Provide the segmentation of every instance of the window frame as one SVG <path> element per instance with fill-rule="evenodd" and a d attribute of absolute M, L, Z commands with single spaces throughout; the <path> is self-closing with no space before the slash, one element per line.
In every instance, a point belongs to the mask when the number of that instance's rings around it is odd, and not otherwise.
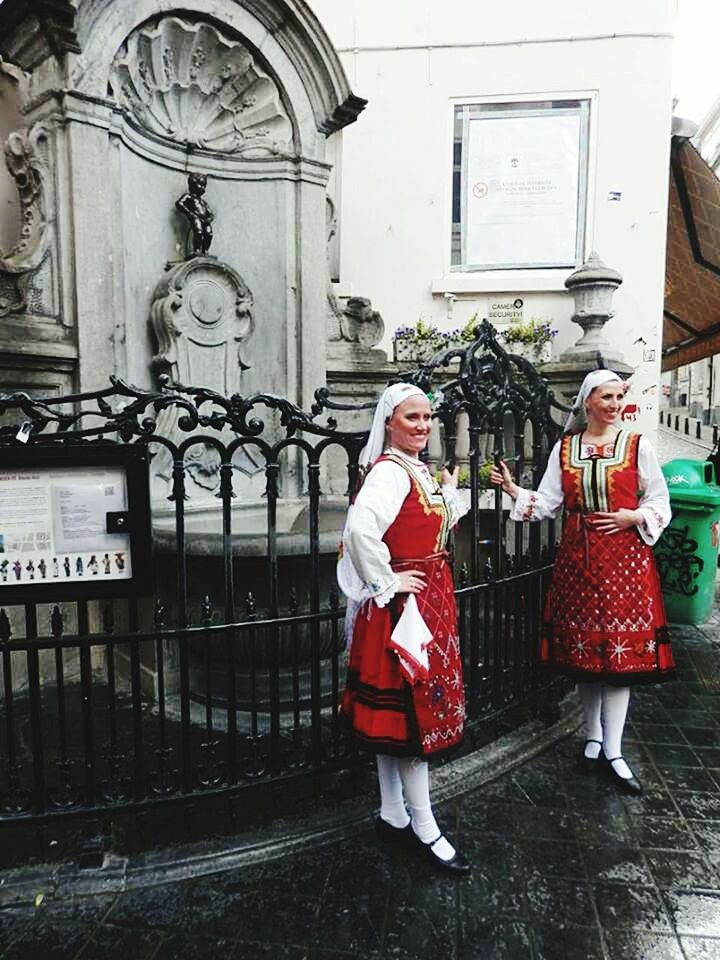
<path fill-rule="evenodd" d="M 451 161 L 446 166 L 446 194 L 443 245 L 443 276 L 432 281 L 433 294 L 564 290 L 564 280 L 569 272 L 585 260 L 591 247 L 594 219 L 596 148 L 598 113 L 597 90 L 573 90 L 454 98 L 449 99 L 448 148 L 446 155 Z M 480 266 L 468 269 L 466 264 L 452 264 L 455 195 L 454 188 L 457 173 L 455 128 L 457 108 L 507 105 L 511 108 L 516 105 L 519 112 L 529 104 L 540 103 L 566 104 L 579 101 L 586 104 L 586 117 L 581 132 L 580 159 L 581 175 L 578 186 L 580 192 L 584 180 L 584 223 L 578 215 L 582 236 L 576 243 L 576 262 L 561 266 L 552 265 L 492 267 Z M 461 178 L 465 175 L 460 158 Z M 463 203 L 462 184 L 460 202 Z"/>

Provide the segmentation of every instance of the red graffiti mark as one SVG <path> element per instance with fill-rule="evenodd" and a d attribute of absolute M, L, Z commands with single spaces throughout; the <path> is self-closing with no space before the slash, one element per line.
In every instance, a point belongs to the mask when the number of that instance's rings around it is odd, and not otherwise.
<path fill-rule="evenodd" d="M 621 411 L 621 421 L 636 421 L 639 410 L 638 404 L 626 404 Z"/>

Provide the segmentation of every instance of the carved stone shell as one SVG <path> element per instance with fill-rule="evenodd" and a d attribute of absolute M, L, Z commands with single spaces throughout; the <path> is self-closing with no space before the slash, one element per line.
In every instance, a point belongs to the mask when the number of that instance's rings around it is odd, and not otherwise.
<path fill-rule="evenodd" d="M 148 131 L 174 142 L 212 151 L 259 157 L 292 151 L 292 128 L 275 82 L 260 69 L 247 49 L 240 41 L 225 36 L 210 24 L 165 17 L 156 24 L 143 26 L 131 33 L 115 57 L 111 74 L 111 84 L 117 103 Z"/>

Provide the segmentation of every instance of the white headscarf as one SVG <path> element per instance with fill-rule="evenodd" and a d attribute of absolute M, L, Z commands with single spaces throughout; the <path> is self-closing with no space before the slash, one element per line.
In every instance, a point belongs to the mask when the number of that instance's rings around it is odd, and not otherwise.
<path fill-rule="evenodd" d="M 612 371 L 604 368 L 592 371 L 585 376 L 565 425 L 565 433 L 577 433 L 586 426 L 587 422 L 585 407 L 585 402 L 592 391 L 599 385 L 610 382 L 616 382 L 625 383 L 620 376 Z"/>
<path fill-rule="evenodd" d="M 385 445 L 385 435 L 386 423 L 398 405 L 413 396 L 427 397 L 426 393 L 417 386 L 407 383 L 398 383 L 387 387 L 380 397 L 374 415 L 371 429 L 368 440 L 359 457 L 359 465 L 365 468 L 369 467 L 382 453 Z"/>

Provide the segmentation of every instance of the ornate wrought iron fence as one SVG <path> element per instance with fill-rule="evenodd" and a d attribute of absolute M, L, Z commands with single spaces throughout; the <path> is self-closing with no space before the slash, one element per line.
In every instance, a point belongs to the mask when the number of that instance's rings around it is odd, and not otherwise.
<path fill-rule="evenodd" d="M 367 404 L 356 407 L 335 402 L 326 388 L 317 389 L 310 413 L 272 394 L 225 397 L 203 388 L 164 383 L 158 391 L 145 391 L 113 378 L 107 390 L 38 400 L 23 394 L 0 396 L 0 449 L 16 449 L 19 425 L 31 445 L 49 448 L 113 443 L 145 445 L 153 461 L 156 587 L 154 597 L 48 603 L 28 602 L 0 609 L 0 823 L 35 822 L 60 815 L 135 810 L 352 765 L 356 758 L 338 718 L 338 698 L 344 678 L 344 611 L 334 585 L 334 554 L 365 431 L 355 424 Z M 471 508 L 455 537 L 456 579 L 470 723 L 520 704 L 537 711 L 541 691 L 535 665 L 543 596 L 552 564 L 555 535 L 553 524 L 512 525 L 500 492 L 482 489 L 485 459 L 507 456 L 519 480 L 536 485 L 560 428 L 552 417 L 554 398 L 529 361 L 503 351 L 490 324 L 482 322 L 475 342 L 449 351 L 403 376 L 437 395 L 435 451 L 465 465 Z M 543 687 L 548 702 L 557 702 L 559 687 Z"/>

